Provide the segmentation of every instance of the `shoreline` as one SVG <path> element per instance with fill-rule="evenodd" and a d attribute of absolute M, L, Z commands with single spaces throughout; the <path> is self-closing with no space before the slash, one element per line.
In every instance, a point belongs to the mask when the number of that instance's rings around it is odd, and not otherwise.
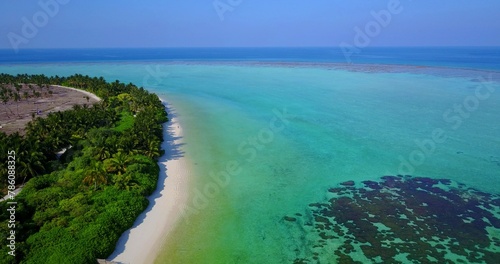
<path fill-rule="evenodd" d="M 123 233 L 118 241 L 114 251 L 106 260 L 119 263 L 129 263 L 133 264 L 148 263 L 153 263 L 158 255 L 167 236 L 174 229 L 181 217 L 181 210 L 188 201 L 189 193 L 189 175 L 191 171 L 188 160 L 181 149 L 183 142 L 183 132 L 176 113 L 169 104 L 161 100 L 167 109 L 169 116 L 169 121 L 164 124 L 164 141 L 161 148 L 165 150 L 165 154 L 159 158 L 158 163 L 160 171 L 156 190 L 148 197 L 149 203 L 148 207 L 137 218 L 131 228 Z"/>
<path fill-rule="evenodd" d="M 50 85 L 52 86 L 61 88 L 68 89 L 80 92 L 94 99 L 94 100 L 101 101 L 101 98 L 94 94 L 90 92 L 80 89 L 66 86 L 56 85 Z"/>

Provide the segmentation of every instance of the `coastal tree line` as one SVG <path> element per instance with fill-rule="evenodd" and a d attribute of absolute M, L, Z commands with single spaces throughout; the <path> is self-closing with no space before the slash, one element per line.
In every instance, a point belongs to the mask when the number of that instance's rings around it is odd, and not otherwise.
<path fill-rule="evenodd" d="M 146 208 L 148 201 L 146 197 L 155 189 L 159 171 L 156 159 L 162 155 L 161 143 L 163 139 L 162 123 L 168 120 L 164 106 L 156 95 L 134 85 L 118 82 L 107 82 L 103 79 L 80 75 L 67 77 L 36 75 L 13 75 L 0 74 L 0 83 L 4 88 L 24 84 L 34 84 L 38 87 L 49 87 L 55 85 L 75 87 L 94 93 L 102 99 L 99 103 L 92 105 L 74 106 L 72 110 L 52 113 L 45 118 L 36 118 L 25 127 L 25 136 L 17 133 L 9 135 L 0 132 L 0 161 L 6 161 L 9 149 L 16 151 L 16 184 L 26 183 L 23 190 L 15 199 L 18 204 L 16 212 L 16 257 L 7 256 L 0 258 L 0 263 L 94 263 L 96 258 L 104 258 L 111 254 L 120 235 L 134 223 L 136 217 Z M 10 231 L 7 227 L 8 216 L 7 205 L 4 201 L 0 206 L 0 237 L 6 238 Z M 0 166 L 0 190 L 6 194 L 7 174 L 6 162 L 2 162 Z M 0 239 L 1 252 L 8 252 L 7 240 Z"/>

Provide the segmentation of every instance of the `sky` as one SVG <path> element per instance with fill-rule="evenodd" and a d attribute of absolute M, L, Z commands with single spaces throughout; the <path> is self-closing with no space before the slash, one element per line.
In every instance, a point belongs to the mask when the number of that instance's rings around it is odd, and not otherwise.
<path fill-rule="evenodd" d="M 500 0 L 442 0 L 438 1 L 420 0 L 275 0 L 134 0 L 109 1 L 89 0 L 85 1 L 67 0 L 2 0 L 0 4 L 0 49 L 19 48 L 113 48 L 172 47 L 327 47 L 345 45 L 362 46 L 368 43 L 372 46 L 500 46 Z"/>

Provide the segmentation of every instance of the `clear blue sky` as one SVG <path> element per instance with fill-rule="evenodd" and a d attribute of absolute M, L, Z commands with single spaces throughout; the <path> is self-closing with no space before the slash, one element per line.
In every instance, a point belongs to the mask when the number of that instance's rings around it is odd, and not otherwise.
<path fill-rule="evenodd" d="M 224 12 L 222 21 L 213 6 L 214 0 L 193 1 L 181 0 L 130 0 L 112 1 L 40 0 L 40 2 L 60 1 L 69 3 L 59 5 L 59 10 L 44 23 L 43 9 L 36 0 L 28 1 L 2 0 L 0 4 L 0 48 L 10 48 L 13 34 L 23 37 L 24 41 L 17 45 L 21 48 L 90 48 L 113 47 L 180 47 L 277 46 L 338 46 L 341 42 L 352 43 L 355 37 L 354 27 L 364 28 L 367 23 L 374 20 L 370 12 L 385 9 L 391 0 L 243 0 L 230 11 Z M 376 36 L 372 38 L 370 46 L 500 46 L 500 0 L 442 0 L 438 1 L 422 0 L 399 0 L 403 9 L 401 13 L 392 15 L 392 21 Z M 23 35 L 24 16 L 28 21 L 33 21 L 33 16 L 38 14 L 39 23 L 38 32 L 30 36 Z M 221 0 L 220 3 L 238 3 L 240 0 Z"/>

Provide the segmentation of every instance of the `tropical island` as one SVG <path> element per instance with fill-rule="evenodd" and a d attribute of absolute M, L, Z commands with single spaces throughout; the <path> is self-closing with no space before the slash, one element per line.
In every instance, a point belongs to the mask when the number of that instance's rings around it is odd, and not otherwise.
<path fill-rule="evenodd" d="M 0 259 L 0 263 L 93 263 L 99 258 L 105 258 L 112 253 L 121 234 L 131 227 L 137 217 L 148 205 L 147 197 L 155 190 L 159 172 L 156 161 L 162 154 L 161 144 L 163 140 L 162 124 L 168 120 L 165 108 L 158 96 L 132 84 L 125 84 L 118 81 L 108 83 L 104 79 L 80 75 L 66 77 L 37 75 L 13 75 L 0 74 L 1 95 L 4 104 L 21 101 L 25 90 L 27 94 L 25 99 L 43 97 L 43 93 L 50 98 L 59 86 L 72 87 L 92 93 L 102 99 L 90 101 L 90 96 L 81 98 L 88 103 L 76 104 L 66 111 L 60 108 L 41 116 L 34 112 L 22 132 L 14 131 L 9 134 L 0 131 L 0 160 L 7 161 L 11 158 L 14 162 L 0 163 L 0 189 L 3 196 L 9 194 L 13 186 L 18 187 L 25 182 L 22 192 L 14 198 L 0 203 L 0 236 L 14 239 L 3 239 L 0 245 L 4 252 L 13 252 Z M 15 208 L 14 221 L 11 212 L 10 208 Z M 28 89 L 34 90 L 31 97 Z"/>

